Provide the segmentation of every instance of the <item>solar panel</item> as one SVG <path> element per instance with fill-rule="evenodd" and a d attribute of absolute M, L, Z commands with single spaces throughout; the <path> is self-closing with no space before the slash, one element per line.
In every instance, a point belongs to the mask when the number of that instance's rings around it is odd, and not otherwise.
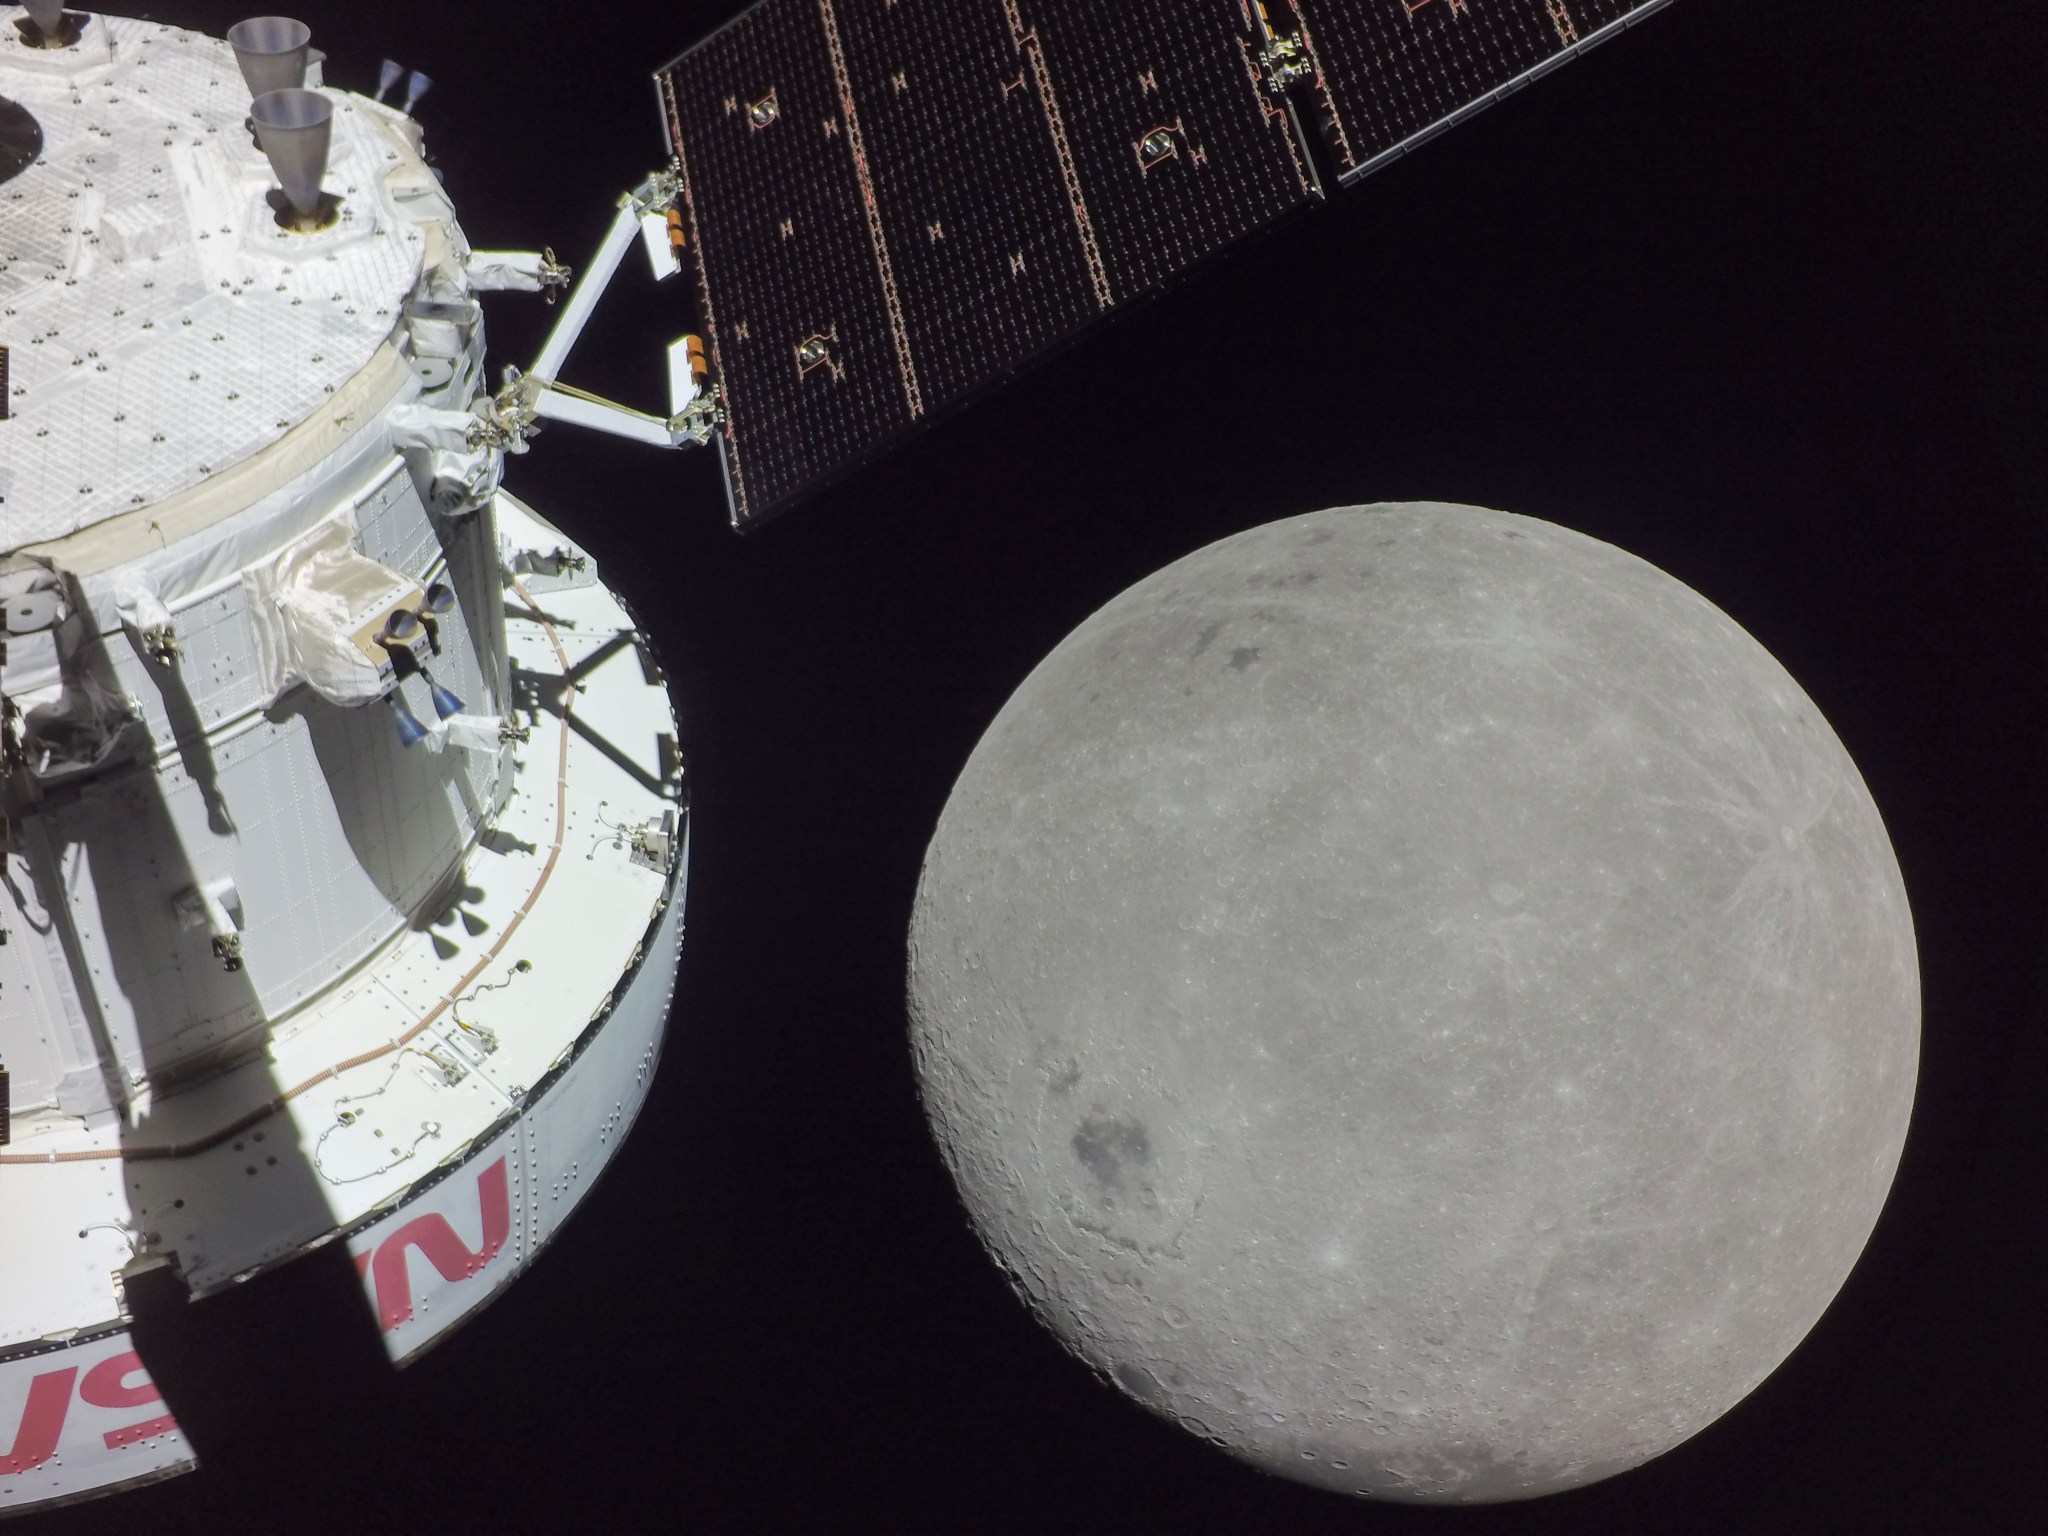
<path fill-rule="evenodd" d="M 1318 163 L 1348 181 L 1663 0 L 1231 0 L 762 0 L 656 74 L 682 187 L 687 243 L 723 411 L 719 445 L 736 526 L 751 526 L 1135 299 L 1153 293 L 1228 244 L 1323 195 Z"/>
<path fill-rule="evenodd" d="M 1345 185 L 1664 4 L 1667 0 L 1275 0 L 1273 11 L 1286 14 L 1316 75 L 1309 88 Z"/>

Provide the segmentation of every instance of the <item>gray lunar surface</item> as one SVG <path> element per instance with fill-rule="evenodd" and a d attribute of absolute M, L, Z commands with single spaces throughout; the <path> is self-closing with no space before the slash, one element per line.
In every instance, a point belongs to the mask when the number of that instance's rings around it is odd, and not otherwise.
<path fill-rule="evenodd" d="M 1854 764 L 1812 702 L 1758 643 L 1692 589 L 1614 546 L 1520 515 L 1405 503 L 1327 511 L 1263 526 L 1202 549 L 1130 588 L 1083 623 L 1020 686 L 970 757 L 930 843 L 909 935 L 912 1039 L 929 1119 L 975 1225 L 1038 1316 L 1076 1353 L 1156 1412 L 1270 1470 L 1346 1492 L 1423 1502 L 1531 1497 L 1621 1472 L 1692 1436 L 1752 1390 L 1806 1335 L 1846 1278 L 1877 1219 L 1906 1138 L 1919 1042 L 1918 974 L 1908 904 L 1886 831 Z"/>

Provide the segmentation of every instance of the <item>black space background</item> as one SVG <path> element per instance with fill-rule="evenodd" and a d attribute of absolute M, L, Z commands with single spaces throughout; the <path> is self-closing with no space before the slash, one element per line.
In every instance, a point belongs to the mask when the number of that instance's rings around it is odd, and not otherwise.
<path fill-rule="evenodd" d="M 638 1129 L 560 1241 L 483 1316 L 402 1376 L 378 1367 L 345 1279 L 309 1261 L 185 1318 L 177 1403 L 208 1463 L 194 1476 L 17 1526 L 46 1531 L 1926 1531 L 2048 1531 L 2042 1302 L 2044 835 L 2043 620 L 2048 605 L 2039 23 L 2022 4 L 1685 1 L 1275 233 L 757 534 L 730 534 L 713 463 L 553 428 L 508 481 L 587 544 L 643 615 L 674 677 L 694 771 L 694 843 L 683 981 L 663 1065 Z M 1408 497 L 1479 503 L 1552 519 L 1629 548 L 1699 589 L 1770 647 L 1816 700 L 1858 761 L 1896 840 L 1923 946 L 1925 1025 L 1919 1104 L 1897 1187 L 1859 1268 L 1809 1339 L 1750 1399 L 1667 1456 L 1601 1486 L 1529 1504 L 1459 1511 L 1367 1506 L 1278 1481 L 1228 1460 L 1100 1385 L 1031 1322 L 971 1235 L 920 1117 L 903 1029 L 903 936 L 922 851 L 955 775 L 1008 692 L 1070 627 L 1142 574 L 1240 527 L 1329 505 Z M 641 1 L 552 11 L 304 1 L 332 83 L 367 89 L 385 53 L 438 77 L 419 114 L 473 242 L 588 255 L 619 191 L 664 159 L 647 75 L 737 6 Z M 589 388 L 658 406 L 663 341 L 688 326 L 688 292 L 629 265 L 566 374 Z M 526 295 L 489 300 L 496 362 L 530 361 L 548 314 Z M 151 14 L 220 33 L 240 9 L 193 0 Z"/>

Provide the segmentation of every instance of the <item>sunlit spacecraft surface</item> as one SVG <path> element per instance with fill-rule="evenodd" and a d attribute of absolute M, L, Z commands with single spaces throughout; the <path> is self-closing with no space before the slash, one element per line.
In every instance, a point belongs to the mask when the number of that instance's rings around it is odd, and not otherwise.
<path fill-rule="evenodd" d="M 0 13 L 0 877 L 0 1515 L 179 1472 L 193 1455 L 133 1345 L 125 1286 L 164 1269 L 204 1297 L 334 1240 L 346 1244 L 392 1360 L 407 1361 L 494 1296 L 552 1239 L 629 1130 L 654 1071 L 678 964 L 689 826 L 682 737 L 654 650 L 576 540 L 501 486 L 505 463 L 548 420 L 718 455 L 734 525 L 751 527 L 1255 229 L 1315 201 L 1655 9 L 1662 0 L 1140 0 L 980 0 L 929 8 L 856 0 L 765 0 L 654 74 L 667 163 L 626 195 L 598 253 L 575 277 L 549 253 L 472 250 L 409 114 L 426 81 L 387 64 L 375 99 L 327 88 L 299 23 L 254 17 L 224 39 L 44 1 Z M 562 366 L 612 274 L 639 247 L 660 277 L 687 272 L 694 329 L 670 343 L 667 413 L 629 409 L 566 384 Z M 507 288 L 564 300 L 540 358 L 486 382 L 482 295 Z"/>
<path fill-rule="evenodd" d="M 654 1068 L 678 961 L 687 834 L 678 733 L 666 685 L 638 627 L 575 542 L 497 485 L 508 434 L 484 408 L 482 289 L 552 283 L 542 257 L 473 252 L 402 111 L 338 91 L 284 89 L 257 101 L 229 43 L 145 21 L 72 13 L 46 48 L 34 20 L 0 19 L 0 89 L 41 142 L 0 186 L 8 419 L 0 424 L 0 598 L 5 610 L 5 897 L 0 902 L 0 1050 L 10 1098 L 0 1188 L 0 1513 L 164 1474 L 192 1456 L 127 1336 L 123 1284 L 145 1268 L 174 1265 L 195 1296 L 220 1290 L 329 1240 L 347 1243 L 393 1360 L 414 1356 L 501 1288 L 553 1237 L 630 1127 Z M 255 68 L 305 69 L 304 35 L 286 34 L 255 58 Z M 298 178 L 318 194 L 303 211 L 284 195 Z"/>

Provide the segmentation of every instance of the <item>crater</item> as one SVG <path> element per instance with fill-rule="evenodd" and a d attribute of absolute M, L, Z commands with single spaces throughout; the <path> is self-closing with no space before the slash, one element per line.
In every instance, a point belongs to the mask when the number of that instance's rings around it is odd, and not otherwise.
<path fill-rule="evenodd" d="M 1119 1386 L 1131 1396 L 1146 1404 L 1157 1405 L 1164 1401 L 1158 1383 L 1149 1370 L 1128 1361 L 1118 1361 L 1113 1365 L 1111 1374 Z"/>
<path fill-rule="evenodd" d="M 1122 1190 L 1127 1169 L 1151 1163 L 1152 1153 L 1148 1134 L 1145 1125 L 1133 1121 L 1091 1118 L 1083 1121 L 1070 1141 L 1075 1155 L 1093 1179 L 1107 1190 Z"/>

